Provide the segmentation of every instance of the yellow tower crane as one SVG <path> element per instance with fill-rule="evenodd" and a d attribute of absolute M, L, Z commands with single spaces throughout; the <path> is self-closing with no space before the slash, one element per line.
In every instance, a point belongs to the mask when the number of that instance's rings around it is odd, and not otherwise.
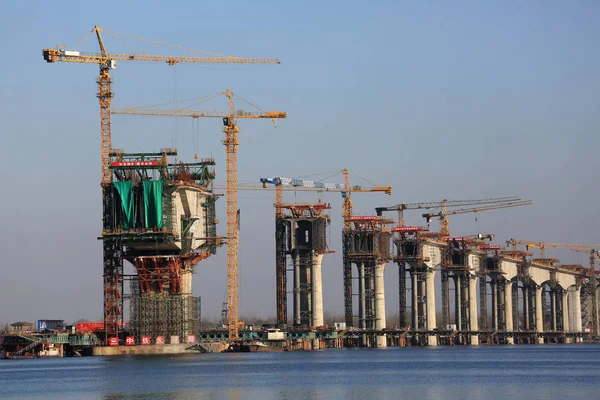
<path fill-rule="evenodd" d="M 363 188 L 357 185 L 353 186 L 350 185 L 350 179 L 349 175 L 350 173 L 348 169 L 345 168 L 341 171 L 344 176 L 344 184 L 347 192 L 341 192 L 344 198 L 343 209 L 344 229 L 346 230 L 350 229 L 352 223 L 350 219 L 353 214 L 353 204 L 351 198 L 351 193 L 370 192 L 383 192 L 388 195 L 392 194 L 392 186 L 376 186 L 369 188 Z"/>
<path fill-rule="evenodd" d="M 525 245 L 527 252 L 532 248 L 536 248 L 540 250 L 540 259 L 545 259 L 545 248 L 558 248 L 569 249 L 575 251 L 580 250 L 584 251 L 588 251 L 595 248 L 600 248 L 600 245 L 596 244 L 570 244 L 558 243 L 540 242 L 521 240 L 511 238 L 510 240 L 506 241 L 507 246 L 511 246 L 512 250 L 516 250 L 516 245 Z"/>
<path fill-rule="evenodd" d="M 185 109 L 161 110 L 149 108 L 133 108 L 113 109 L 112 114 L 121 114 L 155 116 L 167 116 L 201 118 L 223 118 L 225 138 L 223 142 L 226 149 L 226 164 L 227 220 L 228 264 L 228 284 L 227 288 L 228 296 L 228 325 L 229 338 L 231 342 L 238 340 L 238 321 L 239 317 L 238 306 L 238 240 L 237 207 L 237 146 L 239 145 L 238 136 L 239 129 L 235 119 L 250 119 L 269 118 L 273 120 L 274 126 L 277 126 L 277 119 L 286 117 L 286 112 L 276 111 L 244 112 L 236 110 L 233 99 L 234 95 L 229 89 L 221 93 L 228 98 L 228 112 L 200 111 Z"/>
<path fill-rule="evenodd" d="M 98 97 L 100 105 L 102 173 L 102 184 L 112 183 L 112 175 L 109 166 L 109 154 L 111 150 L 111 103 L 113 95 L 111 88 L 111 79 L 109 71 L 116 68 L 116 61 L 133 61 L 162 62 L 172 65 L 180 63 L 241 64 L 277 64 L 281 62 L 276 58 L 244 58 L 218 55 L 210 56 L 167 56 L 129 53 L 131 54 L 118 54 L 108 53 L 100 31 L 104 31 L 113 34 L 124 35 L 117 32 L 95 26 L 90 34 L 95 33 L 98 41 L 99 49 L 99 54 L 86 54 L 73 50 L 66 50 L 64 46 L 43 49 L 42 53 L 45 60 L 49 63 L 61 62 L 72 63 L 99 64 L 100 72 L 97 82 L 98 86 Z M 136 40 L 141 38 L 132 37 Z"/>

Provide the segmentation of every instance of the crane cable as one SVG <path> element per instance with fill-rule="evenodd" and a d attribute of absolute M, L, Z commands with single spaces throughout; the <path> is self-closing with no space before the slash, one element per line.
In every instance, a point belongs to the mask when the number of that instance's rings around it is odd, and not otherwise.
<path fill-rule="evenodd" d="M 222 54 L 204 51 L 170 44 L 164 42 L 156 41 L 135 36 L 119 32 L 114 31 L 104 28 L 103 29 L 104 31 L 113 33 L 117 35 L 124 36 L 141 41 L 144 41 L 164 46 L 169 47 L 180 49 L 192 52 L 197 52 L 216 57 L 232 57 L 230 56 L 226 56 Z"/>

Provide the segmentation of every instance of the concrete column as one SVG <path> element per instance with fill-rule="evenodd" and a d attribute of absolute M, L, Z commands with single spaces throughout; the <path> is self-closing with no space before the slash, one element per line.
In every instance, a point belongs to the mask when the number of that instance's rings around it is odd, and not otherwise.
<path fill-rule="evenodd" d="M 422 330 L 427 330 L 427 322 L 428 312 L 427 308 L 426 299 L 427 294 L 426 281 L 426 272 L 423 272 L 422 279 L 420 282 L 420 288 L 419 292 L 421 297 L 420 307 L 421 307 L 419 314 L 421 315 L 422 324 Z"/>
<path fill-rule="evenodd" d="M 530 321 L 529 308 L 529 290 L 527 286 L 523 286 L 523 305 L 524 311 L 523 309 L 524 321 L 524 328 L 525 332 L 530 330 L 530 326 L 529 321 Z"/>
<path fill-rule="evenodd" d="M 512 297 L 512 292 L 513 286 L 512 282 L 506 282 L 505 287 L 505 322 L 506 320 L 505 327 L 507 332 L 513 332 L 514 330 L 513 320 Z M 507 344 L 514 344 L 514 337 L 507 337 Z"/>
<path fill-rule="evenodd" d="M 358 269 L 359 287 L 359 328 L 364 330 L 365 326 L 365 285 L 364 266 L 363 262 L 356 265 Z"/>
<path fill-rule="evenodd" d="M 476 288 L 477 278 L 474 276 L 469 276 L 469 291 L 468 295 L 469 301 L 469 313 L 470 331 L 478 331 L 478 324 L 477 301 L 477 292 Z M 479 339 L 478 335 L 473 334 L 470 339 L 471 345 L 479 345 Z"/>
<path fill-rule="evenodd" d="M 496 279 L 493 279 L 491 284 L 492 302 L 492 328 L 494 331 L 498 330 L 498 307 L 497 288 L 497 284 L 495 280 Z"/>
<path fill-rule="evenodd" d="M 323 302 L 322 279 L 322 263 L 323 255 L 319 254 L 314 256 L 313 261 L 312 286 L 312 291 L 313 295 L 312 308 L 313 326 L 324 326 L 323 313 Z"/>
<path fill-rule="evenodd" d="M 299 326 L 301 322 L 300 313 L 300 270 L 300 258 L 298 254 L 293 258 L 294 270 L 294 301 L 293 305 L 294 313 L 294 324 Z"/>
<path fill-rule="evenodd" d="M 435 302 L 435 284 L 434 280 L 435 276 L 435 272 L 432 270 L 426 272 L 425 278 L 426 282 L 426 292 L 427 320 L 427 325 L 426 330 L 431 331 L 437 327 L 436 317 Z M 428 336 L 428 346 L 437 346 L 437 336 Z"/>
<path fill-rule="evenodd" d="M 567 290 L 563 290 L 562 295 L 562 304 L 563 326 L 563 331 L 566 332 L 570 332 L 570 311 L 568 305 L 568 294 Z"/>
<path fill-rule="evenodd" d="M 461 285 L 461 280 L 462 280 L 461 276 L 457 276 L 455 280 L 455 316 L 457 328 L 457 332 L 462 330 L 462 307 L 461 300 L 462 296 Z"/>
<path fill-rule="evenodd" d="M 550 293 L 551 299 L 551 330 L 556 332 L 557 328 L 557 304 L 556 299 L 557 293 L 553 288 Z"/>
<path fill-rule="evenodd" d="M 313 316 L 313 307 L 312 303 L 313 291 L 313 278 L 312 274 L 313 270 L 313 265 L 306 265 L 304 269 L 305 269 L 306 283 L 306 294 L 305 292 L 306 300 L 306 309 L 309 313 L 310 317 L 308 319 L 307 324 L 312 327 Z"/>
<path fill-rule="evenodd" d="M 368 266 L 369 270 L 369 286 L 371 295 L 370 300 L 370 313 L 371 317 L 370 328 L 375 330 L 376 326 L 376 319 L 377 315 L 376 306 L 376 296 L 375 279 L 376 281 L 375 272 L 375 266 L 371 264 Z"/>
<path fill-rule="evenodd" d="M 581 288 L 578 287 L 573 293 L 573 308 L 575 309 L 573 313 L 573 332 L 582 332 L 583 330 L 581 326 L 582 323 L 581 318 Z"/>
<path fill-rule="evenodd" d="M 543 318 L 542 295 L 542 287 L 536 285 L 535 290 L 536 312 L 536 332 L 544 332 L 543 323 Z M 543 338 L 538 338 L 538 343 L 543 343 Z"/>
<path fill-rule="evenodd" d="M 382 330 L 386 328 L 385 300 L 384 279 L 385 264 L 377 264 L 375 267 L 375 311 L 376 313 L 375 330 Z M 377 337 L 377 347 L 387 347 L 386 336 L 382 335 Z"/>
<path fill-rule="evenodd" d="M 411 272 L 412 283 L 411 287 L 412 293 L 412 330 L 418 330 L 418 304 L 417 281 L 417 275 L 413 268 Z"/>

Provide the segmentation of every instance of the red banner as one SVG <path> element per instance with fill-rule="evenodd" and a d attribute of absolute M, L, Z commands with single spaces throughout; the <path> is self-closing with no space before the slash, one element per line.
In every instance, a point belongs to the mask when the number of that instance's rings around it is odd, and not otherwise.
<path fill-rule="evenodd" d="M 141 344 L 144 345 L 149 345 L 151 344 L 151 340 L 150 336 L 142 336 L 141 339 Z"/>
<path fill-rule="evenodd" d="M 163 336 L 157 336 L 155 342 L 158 345 L 164 345 L 165 343 L 165 337 Z"/>
<path fill-rule="evenodd" d="M 406 226 L 404 227 L 397 227 L 392 230 L 395 232 L 412 232 L 421 231 L 425 230 L 421 227 L 417 226 Z"/>
<path fill-rule="evenodd" d="M 127 346 L 131 346 L 135 345 L 135 340 L 134 336 L 127 336 L 126 339 L 126 344 Z"/>
<path fill-rule="evenodd" d="M 481 246 L 481 249 L 488 250 L 499 250 L 501 247 L 498 245 L 484 245 L 486 246 Z"/>
<path fill-rule="evenodd" d="M 130 167 L 149 166 L 158 166 L 160 162 L 156 161 L 122 161 L 120 162 L 112 162 L 111 165 L 113 167 Z"/>
<path fill-rule="evenodd" d="M 109 338 L 109 345 L 112 346 L 117 346 L 119 345 L 119 341 L 117 337 L 113 337 Z"/>
<path fill-rule="evenodd" d="M 348 218 L 349 221 L 373 221 L 378 220 L 379 217 L 377 216 L 353 216 Z"/>

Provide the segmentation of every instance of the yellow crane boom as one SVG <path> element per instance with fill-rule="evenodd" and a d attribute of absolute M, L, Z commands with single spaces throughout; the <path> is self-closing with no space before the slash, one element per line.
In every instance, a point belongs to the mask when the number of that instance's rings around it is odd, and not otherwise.
<path fill-rule="evenodd" d="M 236 111 L 233 99 L 234 95 L 229 89 L 221 93 L 228 98 L 228 112 L 211 112 L 207 113 L 188 110 L 159 110 L 139 108 L 114 109 L 112 114 L 121 114 L 155 116 L 171 116 L 196 118 L 205 117 L 213 118 L 218 117 L 223 119 L 225 138 L 223 142 L 226 148 L 226 182 L 227 204 L 228 278 L 228 311 L 227 315 L 228 319 L 229 340 L 233 342 L 238 340 L 239 317 L 238 278 L 238 240 L 237 207 L 237 148 L 239 144 L 238 137 L 239 129 L 236 122 L 237 119 L 244 119 L 269 118 L 273 120 L 275 127 L 278 118 L 286 118 L 287 114 L 281 111 L 269 112 L 264 111 L 251 113 Z"/>
<path fill-rule="evenodd" d="M 107 52 L 101 31 L 113 32 L 96 26 L 90 31 L 96 35 L 100 51 L 94 54 L 81 53 L 74 50 L 65 50 L 64 46 L 42 49 L 43 59 L 49 63 L 63 62 L 61 63 L 69 63 L 99 64 L 100 72 L 97 82 L 98 86 L 98 97 L 100 105 L 102 176 L 102 184 L 112 183 L 112 176 L 109 166 L 109 154 L 111 150 L 111 134 L 110 111 L 113 94 L 111 90 L 111 81 L 109 70 L 116 68 L 116 61 L 131 61 L 164 62 L 170 65 L 174 65 L 178 63 L 201 63 L 224 64 L 280 64 L 279 58 L 246 58 L 227 56 L 168 56 L 141 54 L 113 54 Z"/>
<path fill-rule="evenodd" d="M 545 258 L 545 248 L 557 248 L 570 249 L 574 251 L 589 251 L 595 248 L 600 248 L 600 244 L 568 244 L 560 243 L 540 242 L 530 241 L 515 239 L 511 238 L 510 240 L 506 241 L 507 246 L 512 246 L 512 249 L 515 250 L 517 245 L 525 245 L 527 252 L 532 248 L 536 248 L 540 250 L 540 258 L 543 259 Z"/>
<path fill-rule="evenodd" d="M 436 217 L 440 219 L 440 224 L 441 228 L 440 232 L 442 236 L 449 236 L 449 225 L 447 219 L 447 217 L 451 215 L 455 215 L 467 213 L 474 213 L 491 210 L 521 206 L 533 204 L 533 201 L 528 200 L 526 201 L 518 201 L 483 207 L 457 210 L 453 211 L 446 211 L 446 206 L 443 207 L 442 211 L 435 213 L 426 213 L 421 216 L 425 218 L 428 224 L 432 218 Z"/>
<path fill-rule="evenodd" d="M 392 186 L 375 186 L 371 188 L 363 188 L 359 186 L 350 186 L 349 170 L 345 168 L 342 171 L 344 177 L 344 182 L 345 186 L 348 190 L 345 194 L 343 193 L 344 199 L 343 209 L 344 229 L 348 231 L 351 227 L 352 223 L 350 219 L 353 214 L 353 204 L 351 198 L 351 193 L 368 192 L 382 192 L 391 196 L 392 192 Z"/>

